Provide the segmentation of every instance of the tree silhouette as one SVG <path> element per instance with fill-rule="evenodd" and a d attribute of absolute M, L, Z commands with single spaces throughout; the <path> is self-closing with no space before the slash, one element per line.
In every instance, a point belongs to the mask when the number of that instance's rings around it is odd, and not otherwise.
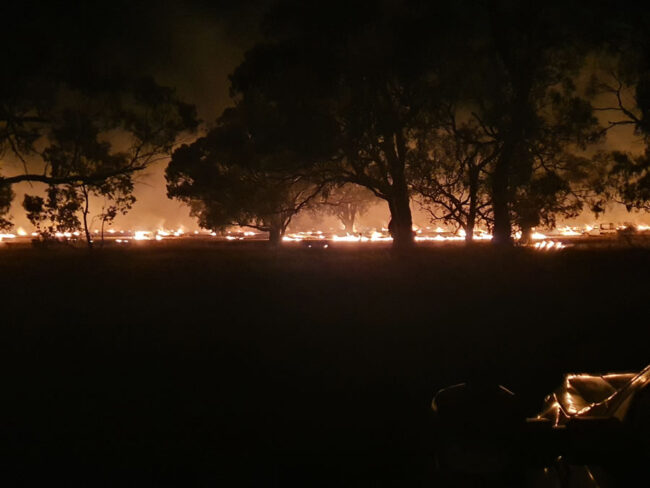
<path fill-rule="evenodd" d="M 323 199 L 314 206 L 314 211 L 323 213 L 336 217 L 340 222 L 344 230 L 348 235 L 356 232 L 355 224 L 358 217 L 364 214 L 376 198 L 366 189 L 357 185 L 347 184 L 340 187 L 337 187 L 323 194 Z"/>
<path fill-rule="evenodd" d="M 599 12 L 608 12 L 599 40 L 602 50 L 597 72 L 593 76 L 591 90 L 602 101 L 595 109 L 607 117 L 607 130 L 621 126 L 632 127 L 635 134 L 645 143 L 646 149 L 642 154 L 633 154 L 628 151 L 601 152 L 597 159 L 604 167 L 600 187 L 602 198 L 596 209 L 602 210 L 606 202 L 611 200 L 625 205 L 628 211 L 650 210 L 650 133 L 650 16 L 646 10 L 633 5 L 620 6 L 620 8 L 608 9 L 606 4 Z"/>
<path fill-rule="evenodd" d="M 430 215 L 433 221 L 440 221 L 453 224 L 464 231 L 466 242 L 470 243 L 473 239 L 475 226 L 480 222 L 490 222 L 490 200 L 488 188 L 488 176 L 499 147 L 493 140 L 484 136 L 475 119 L 469 114 L 462 119 L 455 105 L 449 103 L 444 109 L 443 121 L 437 129 L 426 133 L 418 145 L 422 156 L 414 170 L 413 187 L 421 205 Z"/>
<path fill-rule="evenodd" d="M 3 216 L 7 215 L 10 209 L 11 202 L 15 196 L 10 186 L 0 186 L 0 230 L 6 230 L 10 229 L 13 225 L 9 219 L 5 219 Z"/>
<path fill-rule="evenodd" d="M 466 79 L 466 97 L 486 136 L 492 138 L 500 147 L 491 172 L 491 194 L 494 223 L 494 243 L 506 244 L 511 242 L 513 216 L 516 212 L 516 205 L 524 201 L 516 197 L 539 186 L 533 183 L 538 165 L 546 167 L 549 161 L 559 157 L 560 153 L 573 147 L 582 150 L 597 138 L 596 121 L 591 112 L 591 106 L 574 82 L 586 52 L 586 47 L 577 28 L 580 17 L 580 7 L 555 1 L 536 5 L 497 0 L 485 3 L 485 9 L 480 9 L 469 35 L 473 39 L 468 57 L 473 50 L 476 61 Z M 556 172 L 556 181 L 562 176 Z"/>
<path fill-rule="evenodd" d="M 496 244 L 510 243 L 513 223 L 526 225 L 552 213 L 575 208 L 563 195 L 578 198 L 566 178 L 575 171 L 560 167 L 572 152 L 578 155 L 601 136 L 589 102 L 574 83 L 587 51 L 587 42 L 580 39 L 579 9 L 561 2 L 547 2 L 537 7 L 506 1 L 475 2 L 470 0 L 449 6 L 374 1 L 353 8 L 334 1 L 321 10 L 286 1 L 266 19 L 266 39 L 253 48 L 231 78 L 233 94 L 240 100 L 262 100 L 280 114 L 280 124 L 271 128 L 277 143 L 266 148 L 270 153 L 287 155 L 315 168 L 324 179 L 363 186 L 388 203 L 391 216 L 390 228 L 396 246 L 409 246 L 413 241 L 410 201 L 414 185 L 427 194 L 425 200 L 447 209 L 436 216 L 470 227 L 480 209 L 485 217 L 485 198 L 478 203 L 476 177 L 481 174 L 487 182 Z M 445 142 L 439 133 L 451 124 L 444 107 L 454 106 L 452 116 L 471 121 L 472 138 L 481 145 L 482 162 L 442 164 Z M 455 186 L 451 168 L 464 168 L 466 183 Z M 444 18 L 448 21 L 433 33 L 428 27 L 433 18 Z M 554 198 L 533 198 L 534 191 L 554 190 Z M 528 217 L 516 216 L 518 204 L 527 206 L 519 211 Z M 426 162 L 437 152 L 438 163 Z M 471 188 L 469 200 L 461 191 Z"/>
<path fill-rule="evenodd" d="M 132 175 L 169 154 L 181 132 L 194 130 L 198 124 L 194 107 L 180 101 L 173 90 L 156 84 L 151 78 L 132 80 L 120 77 L 98 88 L 86 86 L 79 88 L 60 80 L 45 80 L 49 95 L 41 98 L 30 90 L 44 89 L 43 84 L 37 83 L 32 87 L 12 94 L 5 92 L 0 108 L 0 149 L 22 162 L 23 170 L 20 174 L 0 176 L 0 188 L 10 188 L 13 184 L 26 181 L 66 187 L 60 194 L 76 200 L 87 199 L 89 194 L 100 195 L 110 200 L 119 201 L 118 208 L 126 211 L 134 201 L 130 194 L 133 188 Z M 2 198 L 6 202 L 12 194 L 3 189 Z M 84 223 L 87 231 L 87 209 L 84 213 Z"/>
<path fill-rule="evenodd" d="M 82 210 L 81 202 L 77 197 L 74 187 L 70 187 L 60 188 L 56 186 L 51 186 L 48 188 L 46 200 L 39 196 L 35 196 L 25 195 L 23 206 L 27 212 L 27 216 L 30 221 L 37 229 L 45 241 L 53 239 L 57 233 L 72 233 L 78 231 L 81 224 L 77 214 Z"/>
<path fill-rule="evenodd" d="M 290 165 L 282 165 L 266 152 L 266 131 L 259 131 L 246 115 L 250 112 L 244 103 L 227 110 L 220 119 L 218 125 L 205 136 L 190 145 L 184 145 L 175 151 L 166 171 L 168 196 L 189 203 L 193 215 L 198 216 L 201 226 L 215 230 L 233 226 L 251 227 L 269 233 L 269 240 L 274 246 L 279 243 L 293 217 L 313 201 L 324 185 L 316 185 L 297 168 Z"/>
<path fill-rule="evenodd" d="M 410 142 L 423 123 L 429 100 L 434 92 L 435 80 L 429 77 L 419 54 L 430 51 L 430 40 L 417 37 L 426 28 L 418 9 L 405 9 L 389 2 L 370 2 L 353 6 L 339 1 L 315 7 L 295 2 L 284 2 L 266 19 L 266 39 L 251 50 L 231 78 L 234 95 L 244 101 L 262 99 L 276 111 L 280 123 L 266 128 L 275 135 L 275 144 L 264 148 L 271 154 L 287 156 L 301 162 L 314 180 L 360 185 L 388 203 L 391 216 L 390 230 L 396 247 L 409 247 L 413 242 L 409 176 L 415 155 Z"/>

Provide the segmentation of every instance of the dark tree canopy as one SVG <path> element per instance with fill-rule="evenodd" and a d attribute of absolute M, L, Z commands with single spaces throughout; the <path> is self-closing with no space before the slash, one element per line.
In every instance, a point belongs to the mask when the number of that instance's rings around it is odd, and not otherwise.
<path fill-rule="evenodd" d="M 433 46 L 428 39 L 411 35 L 414 22 L 422 28 L 422 9 L 404 9 L 390 2 L 372 1 L 352 4 L 337 2 L 316 6 L 286 1 L 268 17 L 266 25 L 267 38 L 248 53 L 245 60 L 232 76 L 233 95 L 244 103 L 261 99 L 278 114 L 284 124 L 273 126 L 280 134 L 270 151 L 301 161 L 314 181 L 359 184 L 387 202 L 391 213 L 390 228 L 397 246 L 409 246 L 413 241 L 408 174 L 414 155 L 410 142 L 424 122 L 425 109 L 429 104 L 437 82 L 425 68 Z"/>
<path fill-rule="evenodd" d="M 412 243 L 411 196 L 415 184 L 428 180 L 429 202 L 448 203 L 447 219 L 475 222 L 478 206 L 489 202 L 495 235 L 495 243 L 509 243 L 513 224 L 530 228 L 531 222 L 551 221 L 555 213 L 571 214 L 582 205 L 573 178 L 585 168 L 573 168 L 582 152 L 602 135 L 586 94 L 575 82 L 586 55 L 598 42 L 586 35 L 581 7 L 558 2 L 530 5 L 507 1 L 462 1 L 450 5 L 376 0 L 350 5 L 337 1 L 318 8 L 284 1 L 266 19 L 266 38 L 251 50 L 232 77 L 232 93 L 240 103 L 266 107 L 272 114 L 268 137 L 275 144 L 265 147 L 269 154 L 282 154 L 310 169 L 312 178 L 362 185 L 387 202 L 391 213 L 391 230 L 397 246 Z M 449 119 L 466 119 L 485 159 L 478 169 L 464 170 L 466 159 L 444 168 L 438 157 L 448 142 L 440 134 L 449 128 Z M 431 177 L 435 169 L 448 173 L 480 173 L 489 198 L 476 203 L 476 174 L 471 174 L 474 201 L 471 205 L 453 188 Z M 460 137 L 459 132 L 446 134 L 448 138 Z M 540 191 L 551 191 L 552 195 L 536 195 Z"/>
<path fill-rule="evenodd" d="M 80 192 L 100 195 L 108 201 L 105 214 L 111 215 L 114 200 L 120 209 L 128 209 L 132 186 L 131 175 L 171 152 L 180 133 L 196 129 L 198 123 L 194 107 L 180 100 L 174 89 L 161 86 L 141 68 L 144 53 L 135 48 L 154 34 L 150 24 L 140 23 L 142 6 L 119 0 L 108 5 L 77 5 L 36 1 L 18 2 L 3 7 L 3 17 L 7 22 L 0 35 L 7 48 L 2 53 L 3 68 L 8 75 L 0 79 L 0 211 L 8 206 L 11 185 L 24 181 L 38 182 L 61 188 L 50 188 L 47 192 L 58 191 L 79 199 Z"/>
<path fill-rule="evenodd" d="M 0 145 L 5 155 L 22 163 L 22 169 L 9 176 L 0 165 L 0 186 L 5 188 L 22 181 L 40 182 L 53 186 L 67 186 L 67 195 L 71 196 L 89 192 L 116 202 L 121 209 L 128 209 L 133 201 L 126 205 L 133 188 L 132 175 L 169 154 L 180 134 L 195 129 L 197 122 L 194 108 L 180 101 L 173 90 L 156 84 L 151 78 L 132 80 L 122 78 L 101 89 L 92 88 L 75 89 L 65 82 L 48 83 L 52 92 L 47 100 L 37 100 L 38 93 L 26 92 L 14 97 L 6 93 L 0 111 Z"/>
<path fill-rule="evenodd" d="M 473 240 L 475 226 L 482 222 L 491 224 L 490 208 L 491 204 L 488 185 L 490 171 L 499 148 L 493 139 L 484 134 L 480 126 L 471 114 L 462 115 L 457 107 L 450 103 L 444 110 L 445 115 L 441 115 L 439 127 L 435 130 L 425 132 L 418 145 L 421 156 L 413 169 L 412 185 L 415 198 L 430 215 L 432 220 L 446 223 L 463 230 L 468 243 Z"/>
<path fill-rule="evenodd" d="M 262 129 L 245 116 L 248 112 L 246 105 L 241 104 L 224 112 L 217 127 L 191 145 L 184 145 L 175 151 L 166 172 L 168 196 L 188 203 L 202 226 L 211 229 L 223 229 L 229 226 L 247 226 L 269 233 L 271 242 L 277 244 L 285 232 L 292 218 L 313 200 L 323 186 L 314 184 L 302 173 L 299 165 L 292 164 L 291 156 L 279 161 L 269 155 L 267 148 L 276 144 L 276 140 L 270 135 L 274 130 L 271 118 L 261 118 Z"/>

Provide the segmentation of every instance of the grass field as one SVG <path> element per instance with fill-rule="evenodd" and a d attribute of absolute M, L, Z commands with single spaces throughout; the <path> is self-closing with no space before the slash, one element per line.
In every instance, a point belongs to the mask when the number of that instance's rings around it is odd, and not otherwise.
<path fill-rule="evenodd" d="M 407 256 L 394 255 L 386 247 L 291 248 L 272 251 L 256 243 L 236 245 L 172 245 L 99 250 L 0 248 L 1 325 L 3 350 L 1 435 L 5 444 L 4 465 L 27 484 L 36 477 L 88 486 L 200 485 L 307 486 L 432 486 L 432 439 L 430 401 L 440 387 L 470 378 L 495 379 L 516 392 L 531 415 L 566 371 L 638 369 L 648 363 L 650 251 L 644 250 L 569 250 L 549 254 L 520 250 L 502 253 L 483 246 L 469 251 L 454 246 L 420 249 Z"/>

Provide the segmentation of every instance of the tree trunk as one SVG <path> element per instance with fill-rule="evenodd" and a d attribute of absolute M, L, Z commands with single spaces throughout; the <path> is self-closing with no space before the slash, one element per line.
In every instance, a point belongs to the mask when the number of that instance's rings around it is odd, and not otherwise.
<path fill-rule="evenodd" d="M 275 226 L 270 228 L 269 233 L 269 242 L 271 246 L 276 247 L 280 245 L 282 241 L 283 233 L 281 229 L 282 228 L 276 227 Z"/>
<path fill-rule="evenodd" d="M 474 223 L 470 224 L 468 223 L 465 229 L 465 244 L 470 246 L 473 242 L 474 236 Z"/>
<path fill-rule="evenodd" d="M 393 239 L 393 249 L 408 249 L 413 247 L 415 242 L 412 226 L 412 216 L 410 208 L 410 199 L 406 175 L 406 140 L 400 129 L 388 134 L 384 143 L 383 151 L 389 163 L 389 174 L 391 181 L 391 190 L 388 203 L 391 215 L 389 230 Z"/>
<path fill-rule="evenodd" d="M 465 240 L 466 244 L 470 244 L 473 242 L 475 222 L 476 222 L 477 210 L 479 169 L 475 167 L 471 167 L 469 173 L 469 194 L 470 200 L 466 226 L 465 229 Z"/>
<path fill-rule="evenodd" d="M 494 222 L 493 231 L 493 238 L 492 242 L 497 245 L 512 246 L 512 241 L 511 237 L 512 229 L 509 208 L 509 171 L 513 150 L 508 147 L 504 147 L 503 152 L 497 160 L 492 178 L 492 202 Z"/>
<path fill-rule="evenodd" d="M 391 215 L 391 219 L 389 225 L 389 231 L 393 239 L 393 247 L 396 249 L 407 249 L 413 247 L 414 243 L 414 236 L 412 228 L 412 216 L 410 208 L 410 202 L 406 190 L 389 202 L 389 207 Z"/>
<path fill-rule="evenodd" d="M 83 220 L 84 230 L 88 247 L 89 249 L 93 249 L 93 244 L 92 237 L 89 230 L 88 225 L 88 219 L 87 219 L 89 211 L 89 197 L 88 192 L 85 186 L 82 186 L 82 191 L 84 196 L 85 204 L 83 211 Z"/>
<path fill-rule="evenodd" d="M 532 241 L 532 235 L 533 233 L 532 226 L 524 224 L 522 224 L 521 233 L 520 244 L 525 245 L 530 244 Z"/>
<path fill-rule="evenodd" d="M 344 227 L 344 231 L 348 234 L 353 234 L 355 231 L 354 227 L 356 212 L 356 206 L 349 204 L 345 204 L 339 213 L 338 217 L 340 221 Z"/>

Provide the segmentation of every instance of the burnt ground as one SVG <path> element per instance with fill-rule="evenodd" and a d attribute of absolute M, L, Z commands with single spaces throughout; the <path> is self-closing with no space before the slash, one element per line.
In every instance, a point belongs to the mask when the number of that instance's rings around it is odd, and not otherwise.
<path fill-rule="evenodd" d="M 342 486 L 433 486 L 431 398 L 439 388 L 471 378 L 495 379 L 515 391 L 529 415 L 537 411 L 545 394 L 558 384 L 565 371 L 637 370 L 650 361 L 648 315 L 650 253 L 646 250 L 568 250 L 548 254 L 519 250 L 501 253 L 484 246 L 469 251 L 458 247 L 422 248 L 407 256 L 395 256 L 385 247 L 268 250 L 258 243 L 236 245 L 149 245 L 134 248 L 97 250 L 0 248 L 2 359 L 2 410 L 3 474 L 26 486 L 40 479 L 84 486 L 237 486 Z"/>

